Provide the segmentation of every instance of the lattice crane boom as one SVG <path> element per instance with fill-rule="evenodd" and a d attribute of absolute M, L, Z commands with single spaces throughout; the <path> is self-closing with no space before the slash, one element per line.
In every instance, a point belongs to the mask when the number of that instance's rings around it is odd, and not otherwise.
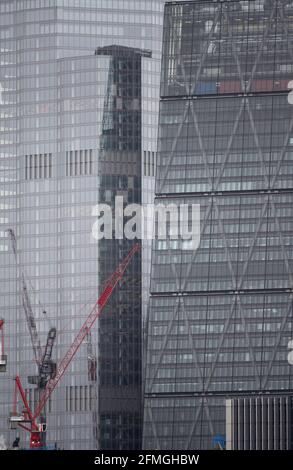
<path fill-rule="evenodd" d="M 82 326 L 70 347 L 57 368 L 55 377 L 48 382 L 46 388 L 42 394 L 38 405 L 34 414 L 34 419 L 36 419 L 40 414 L 51 394 L 59 382 L 73 358 L 96 320 L 101 313 L 116 286 L 123 276 L 125 271 L 133 256 L 140 248 L 140 244 L 136 244 L 116 270 L 108 280 L 106 283 L 103 291 L 86 320 Z"/>
<path fill-rule="evenodd" d="M 23 272 L 21 272 L 22 296 L 22 303 L 25 314 L 30 336 L 33 350 L 36 363 L 40 365 L 43 355 L 42 349 L 37 329 L 32 307 L 29 296 L 26 282 L 25 277 Z M 17 266 L 17 245 L 15 233 L 12 229 L 7 229 L 11 243 L 12 248 L 15 258 L 16 264 Z"/>

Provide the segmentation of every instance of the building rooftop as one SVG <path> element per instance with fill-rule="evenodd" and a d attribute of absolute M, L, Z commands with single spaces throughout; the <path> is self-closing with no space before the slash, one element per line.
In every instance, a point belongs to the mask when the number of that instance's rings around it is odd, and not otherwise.
<path fill-rule="evenodd" d="M 124 46 L 116 45 L 108 45 L 110 46 L 98 47 L 95 51 L 95 55 L 109 55 L 130 56 L 135 54 L 142 55 L 140 56 L 151 58 L 152 56 L 152 51 L 150 50 L 146 50 Z"/>

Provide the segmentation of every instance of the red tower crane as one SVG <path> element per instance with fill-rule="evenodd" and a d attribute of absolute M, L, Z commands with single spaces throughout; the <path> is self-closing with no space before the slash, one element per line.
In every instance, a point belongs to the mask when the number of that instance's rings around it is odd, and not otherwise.
<path fill-rule="evenodd" d="M 8 229 L 7 232 L 10 239 L 12 249 L 15 259 L 16 266 L 19 265 L 21 282 L 21 294 L 22 304 L 26 319 L 27 325 L 31 340 L 32 347 L 36 364 L 37 364 L 38 371 L 37 375 L 32 375 L 28 377 L 28 383 L 37 386 L 38 395 L 46 386 L 48 380 L 54 376 L 56 369 L 56 363 L 51 359 L 53 348 L 57 333 L 56 328 L 51 327 L 47 335 L 47 339 L 45 347 L 43 352 L 37 328 L 36 320 L 34 314 L 29 294 L 29 290 L 27 285 L 25 273 L 21 267 L 20 258 L 20 254 L 18 258 L 17 239 L 13 229 Z M 40 418 L 46 427 L 46 414 L 44 411 Z M 45 432 L 43 435 L 43 440 L 45 440 Z"/>
<path fill-rule="evenodd" d="M 135 253 L 140 250 L 140 244 L 135 244 L 128 254 L 120 264 L 105 284 L 103 291 L 75 338 L 65 355 L 57 367 L 54 377 L 49 380 L 45 388 L 41 394 L 39 402 L 34 412 L 30 408 L 23 388 L 19 376 L 15 377 L 15 386 L 14 409 L 10 417 L 11 424 L 17 425 L 30 432 L 30 448 L 39 448 L 43 447 L 41 436 L 42 429 L 38 422 L 38 420 L 49 398 L 60 381 L 69 365 L 86 337 L 90 331 L 94 323 L 106 305 L 116 286 L 123 277 L 125 271 Z M 24 409 L 21 415 L 17 414 L 16 409 L 17 392 L 19 393 L 23 403 Z"/>

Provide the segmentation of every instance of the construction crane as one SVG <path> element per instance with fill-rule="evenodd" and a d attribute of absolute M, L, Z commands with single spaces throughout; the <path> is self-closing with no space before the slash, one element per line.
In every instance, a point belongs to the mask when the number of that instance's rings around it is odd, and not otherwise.
<path fill-rule="evenodd" d="M 56 369 L 56 364 L 51 359 L 53 347 L 56 336 L 56 328 L 51 328 L 48 333 L 44 353 L 42 348 L 37 329 L 32 307 L 30 300 L 27 286 L 24 272 L 21 269 L 22 299 L 22 303 L 26 318 L 35 360 L 38 367 L 38 375 L 34 376 L 29 376 L 28 380 L 30 384 L 36 385 L 40 389 L 44 389 L 49 379 L 54 376 Z M 10 239 L 16 263 L 16 265 L 18 264 L 17 255 L 17 245 L 15 233 L 11 228 L 7 230 Z"/>
<path fill-rule="evenodd" d="M 56 371 L 56 363 L 52 361 L 51 357 L 56 336 L 56 328 L 51 328 L 48 333 L 45 347 L 43 351 L 39 337 L 28 290 L 24 271 L 20 269 L 21 283 L 22 288 L 21 291 L 22 304 L 25 314 L 32 345 L 34 356 L 38 369 L 37 375 L 30 375 L 28 378 L 28 383 L 37 387 L 37 396 L 40 396 L 41 391 L 45 388 L 49 379 L 53 377 Z M 11 228 L 7 230 L 10 239 L 15 259 L 16 267 L 18 263 L 17 254 L 17 243 L 15 233 Z M 44 430 L 46 427 L 46 412 L 44 410 L 40 418 L 44 425 Z M 44 442 L 46 438 L 45 431 L 42 436 Z"/>
<path fill-rule="evenodd" d="M 7 357 L 4 352 L 4 320 L 2 319 L 0 319 L 0 330 L 1 336 L 0 355 L 0 372 L 6 372 L 7 361 Z"/>
<path fill-rule="evenodd" d="M 45 347 L 41 362 L 39 365 L 39 371 L 38 375 L 34 376 L 29 376 L 27 381 L 31 384 L 35 384 L 40 389 L 44 389 L 50 377 L 52 378 L 56 372 L 56 363 L 51 359 L 53 347 L 56 337 L 57 332 L 55 328 L 51 328 L 48 333 L 47 337 L 47 341 Z"/>
<path fill-rule="evenodd" d="M 24 274 L 22 270 L 21 274 L 22 294 L 22 303 L 25 314 L 30 336 L 36 363 L 39 365 L 41 363 L 42 355 L 42 350 L 38 334 L 31 304 Z M 7 230 L 11 243 L 13 252 L 15 257 L 16 264 L 17 266 L 17 244 L 15 234 L 11 228 Z"/>
<path fill-rule="evenodd" d="M 48 400 L 57 386 L 87 335 L 89 334 L 92 327 L 98 317 L 102 312 L 119 281 L 123 278 L 125 271 L 134 255 L 140 248 L 140 244 L 135 244 L 123 261 L 120 263 L 115 271 L 107 281 L 101 294 L 84 323 L 80 329 L 70 347 L 58 366 L 54 377 L 49 380 L 45 388 L 42 392 L 34 413 L 30 408 L 19 376 L 16 376 L 15 381 L 14 408 L 10 416 L 10 422 L 13 427 L 17 425 L 30 433 L 30 448 L 43 448 L 43 443 L 41 437 L 43 431 L 42 424 L 38 422 L 41 414 Z M 24 407 L 22 414 L 18 414 L 16 409 L 17 405 L 17 396 L 18 392 L 20 396 Z"/>
<path fill-rule="evenodd" d="M 91 331 L 87 336 L 87 350 L 88 370 L 88 380 L 91 382 L 97 382 L 97 360 L 95 352 L 93 347 L 92 340 Z"/>
<path fill-rule="evenodd" d="M 93 434 L 94 442 L 96 449 L 99 441 L 98 428 L 98 423 L 97 400 L 98 399 L 97 392 L 97 359 L 94 347 L 93 348 L 92 337 L 91 332 L 89 332 L 87 336 L 87 353 L 88 375 L 88 379 L 91 385 L 90 389 L 91 397 L 91 402 Z"/>

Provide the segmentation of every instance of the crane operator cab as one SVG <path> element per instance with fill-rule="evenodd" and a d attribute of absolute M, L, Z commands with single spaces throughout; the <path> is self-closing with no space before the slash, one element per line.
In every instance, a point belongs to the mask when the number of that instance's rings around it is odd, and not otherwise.
<path fill-rule="evenodd" d="M 7 366 L 7 356 L 1 354 L 0 357 L 0 372 L 6 372 Z"/>

